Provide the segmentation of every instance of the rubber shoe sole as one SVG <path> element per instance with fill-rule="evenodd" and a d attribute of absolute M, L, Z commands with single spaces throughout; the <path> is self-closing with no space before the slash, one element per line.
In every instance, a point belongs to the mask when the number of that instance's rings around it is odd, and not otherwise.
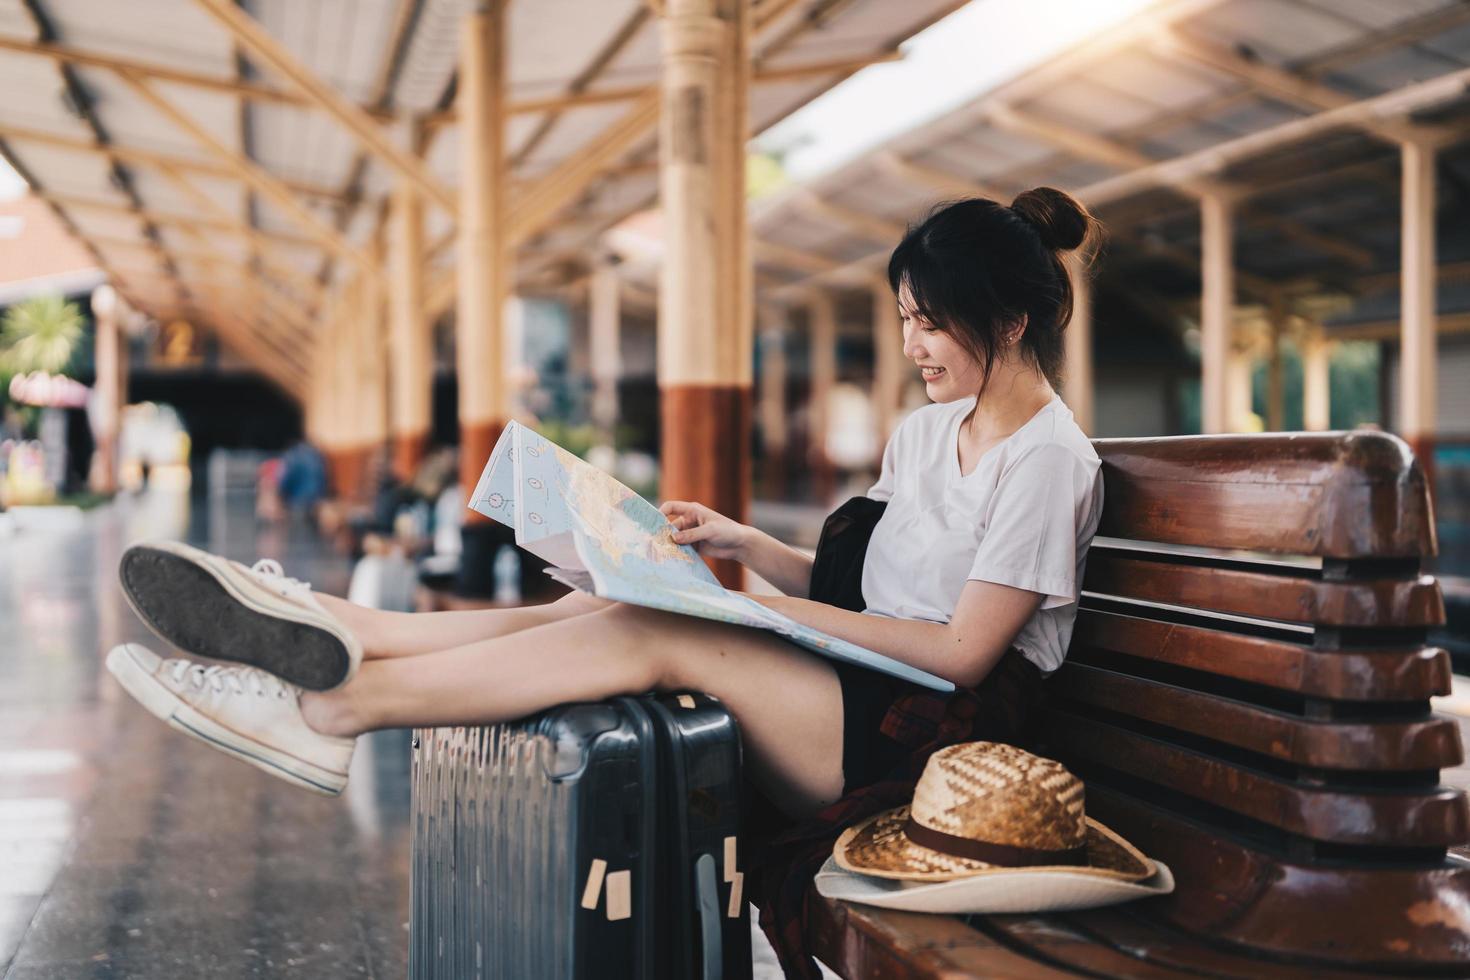
<path fill-rule="evenodd" d="M 132 545 L 122 556 L 119 571 L 123 591 L 131 607 L 152 631 L 180 649 L 197 656 L 258 667 L 294 685 L 311 691 L 327 691 L 351 680 L 361 660 L 361 643 L 328 615 L 280 597 L 222 559 L 178 542 Z"/>
<path fill-rule="evenodd" d="M 182 733 L 301 788 L 326 796 L 340 796 L 348 781 L 348 773 L 332 771 L 271 748 L 217 723 L 190 706 L 136 663 L 128 653 L 125 644 L 111 650 L 106 659 L 106 667 L 122 687 L 149 712 Z"/>

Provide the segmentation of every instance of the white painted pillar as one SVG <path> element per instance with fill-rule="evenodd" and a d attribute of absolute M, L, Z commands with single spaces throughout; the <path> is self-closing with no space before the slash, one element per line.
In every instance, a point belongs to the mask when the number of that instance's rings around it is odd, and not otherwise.
<path fill-rule="evenodd" d="M 1406 141 L 1401 148 L 1402 170 L 1402 227 L 1401 346 L 1398 433 L 1415 445 L 1432 439 L 1436 431 L 1436 336 L 1435 147 Z"/>
<path fill-rule="evenodd" d="M 1303 370 L 1304 428 L 1308 431 L 1324 431 L 1330 428 L 1330 367 L 1331 345 L 1320 327 L 1315 325 L 1306 332 L 1302 350 Z"/>
<path fill-rule="evenodd" d="M 776 309 L 761 310 L 762 329 L 759 336 L 761 372 L 759 382 L 758 416 L 763 442 L 768 458 L 784 452 L 788 443 L 786 394 L 787 378 L 787 360 L 785 350 L 785 334 L 781 312 Z"/>
<path fill-rule="evenodd" d="M 1202 372 L 1201 397 L 1201 420 L 1204 433 L 1227 432 L 1230 424 L 1227 380 L 1228 366 L 1231 359 L 1231 341 L 1234 298 L 1232 209 L 1229 201 L 1218 195 L 1207 195 L 1201 199 L 1202 286 L 1201 311 L 1201 350 Z"/>
<path fill-rule="evenodd" d="M 390 216 L 389 259 L 390 350 L 389 375 L 391 405 L 390 413 L 393 471 L 397 478 L 406 483 L 414 475 L 426 449 L 430 429 L 433 376 L 431 328 L 424 314 L 424 246 L 422 202 L 415 186 L 404 177 L 394 186 Z"/>
<path fill-rule="evenodd" d="M 902 327 L 896 299 L 885 279 L 875 279 L 872 285 L 872 341 L 874 349 L 874 374 L 873 397 L 875 413 L 877 444 L 881 452 L 898 421 L 905 367 L 903 352 Z"/>
<path fill-rule="evenodd" d="M 810 394 L 808 411 L 811 461 L 814 465 L 825 466 L 830 424 L 830 401 L 837 374 L 837 332 L 835 304 L 831 295 L 824 290 L 816 289 L 811 292 L 808 302 Z"/>
<path fill-rule="evenodd" d="M 1254 363 L 1249 351 L 1233 349 L 1229 353 L 1225 372 L 1226 380 L 1226 398 L 1225 431 L 1230 432 L 1250 431 L 1250 417 L 1253 413 L 1252 396 L 1252 378 Z"/>
<path fill-rule="evenodd" d="M 1071 252 L 1065 261 L 1073 292 L 1073 311 L 1071 321 L 1064 333 L 1064 355 L 1062 384 L 1064 399 L 1080 428 L 1089 435 L 1095 435 L 1095 398 L 1092 329 L 1092 294 L 1088 263 L 1080 252 Z"/>
<path fill-rule="evenodd" d="M 622 373 L 620 346 L 620 306 L 621 284 L 614 259 L 602 255 L 595 262 L 591 276 L 589 304 L 589 341 L 592 377 L 594 384 L 591 413 L 594 423 L 604 435 L 610 437 L 618 416 L 618 383 Z"/>
<path fill-rule="evenodd" d="M 504 133 L 507 56 L 506 34 L 508 0 L 492 0 L 474 5 L 461 23 L 457 105 L 460 168 L 457 224 L 456 343 L 460 440 L 460 482 L 468 497 L 511 411 L 502 321 L 511 280 L 510 260 L 505 231 L 508 206 Z M 472 512 L 465 517 L 467 525 L 489 520 Z"/>
<path fill-rule="evenodd" d="M 98 493 L 109 494 L 117 491 L 119 434 L 122 409 L 126 401 L 126 381 L 125 348 L 119 324 L 123 301 L 112 285 L 103 283 L 90 294 L 94 323 L 94 358 L 95 378 L 92 410 L 90 414 L 95 446 L 88 476 L 90 489 Z"/>

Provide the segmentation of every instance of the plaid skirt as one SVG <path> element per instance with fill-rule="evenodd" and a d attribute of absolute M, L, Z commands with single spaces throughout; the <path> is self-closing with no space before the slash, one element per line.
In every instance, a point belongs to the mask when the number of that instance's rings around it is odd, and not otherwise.
<path fill-rule="evenodd" d="M 793 823 L 747 782 L 746 789 L 749 801 L 746 888 L 760 910 L 760 925 L 773 945 L 787 978 L 820 980 L 821 974 L 805 943 L 812 879 L 845 829 L 880 812 L 911 803 L 916 785 L 931 753 L 950 745 L 978 740 L 1030 745 L 1044 678 L 1038 668 L 1013 647 L 977 688 L 941 694 L 904 683 L 881 717 L 879 732 L 900 750 L 883 754 L 882 773 L 872 768 L 871 760 L 843 764 L 848 777 L 843 797 L 811 817 Z M 845 752 L 863 742 L 844 731 Z M 852 775 L 864 773 L 855 786 Z"/>

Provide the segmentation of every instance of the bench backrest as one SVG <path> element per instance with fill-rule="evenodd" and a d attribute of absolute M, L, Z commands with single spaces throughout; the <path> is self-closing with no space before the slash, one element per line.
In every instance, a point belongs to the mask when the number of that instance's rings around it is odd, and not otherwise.
<path fill-rule="evenodd" d="M 1446 849 L 1470 841 L 1470 808 L 1463 793 L 1440 785 L 1440 770 L 1463 761 L 1458 727 L 1430 712 L 1429 697 L 1450 692 L 1450 665 L 1445 651 L 1425 646 L 1426 629 L 1444 620 L 1438 585 L 1420 572 L 1420 560 L 1435 551 L 1432 513 L 1422 473 L 1402 440 L 1379 433 L 1098 440 L 1106 493 L 1099 538 L 1090 553 L 1079 614 L 1066 665 L 1050 679 L 1044 748 L 1088 780 L 1088 811 L 1172 866 L 1179 888 L 1148 910 L 1182 927 L 1283 956 L 1395 968 L 1463 961 L 1470 893 L 1465 872 Z"/>

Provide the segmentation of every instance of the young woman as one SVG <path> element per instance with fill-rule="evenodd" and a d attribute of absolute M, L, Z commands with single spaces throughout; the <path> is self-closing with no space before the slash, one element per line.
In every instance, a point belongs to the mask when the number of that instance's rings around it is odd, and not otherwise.
<path fill-rule="evenodd" d="M 987 200 L 965 200 L 938 210 L 906 236 L 893 253 L 888 274 L 902 314 L 902 343 L 934 402 L 907 417 L 888 443 L 871 497 L 888 505 L 872 536 L 861 575 L 866 612 L 853 612 L 806 599 L 813 561 L 763 533 L 688 501 L 663 504 L 679 539 L 707 556 L 739 560 L 785 594 L 756 598 L 799 621 L 954 681 L 957 695 L 922 702 L 967 721 L 933 725 L 917 740 L 905 729 L 925 720 L 893 709 L 921 691 L 873 672 L 837 665 L 768 633 L 574 594 L 542 608 L 422 614 L 381 613 L 310 591 L 267 559 L 251 569 L 179 544 L 138 545 L 124 556 L 121 572 L 128 599 L 152 629 L 190 653 L 241 665 L 210 667 L 160 658 L 134 643 L 113 650 L 107 665 L 131 694 L 171 725 L 298 785 L 330 794 L 342 791 L 355 736 L 378 728 L 497 723 L 559 705 L 651 690 L 703 690 L 719 698 L 738 719 L 750 773 L 766 796 L 793 817 L 806 817 L 886 776 L 916 748 L 974 736 L 1005 737 L 1045 675 L 1062 663 L 1073 622 L 1084 559 L 1102 507 L 1098 458 L 1055 391 L 1072 294 L 1060 253 L 1082 246 L 1094 228 L 1089 214 L 1064 192 L 1038 187 L 1006 206 Z M 948 709 L 985 691 L 1006 691 L 996 711 Z"/>

